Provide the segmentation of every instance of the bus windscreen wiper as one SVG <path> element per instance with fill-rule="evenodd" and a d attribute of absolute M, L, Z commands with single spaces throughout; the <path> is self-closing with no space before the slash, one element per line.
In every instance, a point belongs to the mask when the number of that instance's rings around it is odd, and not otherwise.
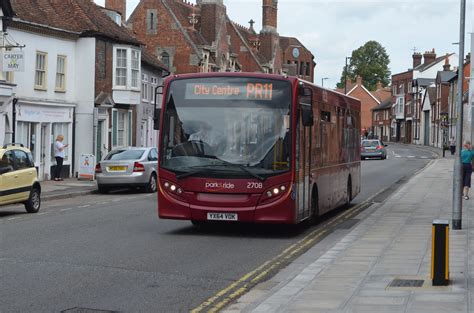
<path fill-rule="evenodd" d="M 224 164 L 207 165 L 195 166 L 191 168 L 196 168 L 197 170 L 180 174 L 176 176 L 178 180 L 179 179 L 180 179 L 188 177 L 208 171 L 208 168 L 215 167 L 223 166 L 224 167 L 236 167 L 242 171 L 259 180 L 263 182 L 267 179 L 266 178 L 253 172 L 242 165 L 229 163 L 222 163 Z"/>

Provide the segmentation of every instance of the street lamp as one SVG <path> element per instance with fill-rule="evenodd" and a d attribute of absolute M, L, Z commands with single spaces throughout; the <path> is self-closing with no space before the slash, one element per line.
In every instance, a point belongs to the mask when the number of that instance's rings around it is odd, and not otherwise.
<path fill-rule="evenodd" d="M 344 93 L 347 94 L 347 63 L 348 59 L 351 59 L 351 57 L 345 57 L 345 61 L 344 76 Z"/>
<path fill-rule="evenodd" d="M 321 79 L 321 85 L 323 88 L 324 84 L 324 80 L 330 79 L 327 77 L 325 77 Z"/>

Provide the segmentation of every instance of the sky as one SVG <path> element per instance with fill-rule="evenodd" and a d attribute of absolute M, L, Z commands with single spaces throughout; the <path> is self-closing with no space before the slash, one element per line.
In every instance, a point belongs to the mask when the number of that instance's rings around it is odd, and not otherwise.
<path fill-rule="evenodd" d="M 352 52 L 371 40 L 378 41 L 385 49 L 390 58 L 389 68 L 393 74 L 403 72 L 412 67 L 412 55 L 415 50 L 422 53 L 434 48 L 438 56 L 454 52 L 459 54 L 460 28 L 460 0 L 278 0 L 278 31 L 280 35 L 296 37 L 314 54 L 316 63 L 314 83 L 321 84 L 324 78 L 324 87 L 333 88 L 340 79 L 346 56 L 351 56 Z M 261 29 L 262 11 L 262 0 L 224 0 L 229 18 L 239 24 L 247 26 L 250 19 L 256 21 L 254 27 L 257 32 Z M 474 31 L 473 26 L 474 15 L 473 0 L 466 0 L 466 24 L 465 53 L 471 50 L 470 34 Z M 127 18 L 131 13 L 140 0 L 127 0 Z M 105 0 L 95 0 L 96 4 L 103 5 Z M 188 0 L 194 4 L 195 0 Z"/>

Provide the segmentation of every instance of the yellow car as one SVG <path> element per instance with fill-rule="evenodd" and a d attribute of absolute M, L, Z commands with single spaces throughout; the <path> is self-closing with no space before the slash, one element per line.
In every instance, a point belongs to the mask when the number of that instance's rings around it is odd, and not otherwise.
<path fill-rule="evenodd" d="M 9 204 L 20 203 L 24 203 L 27 213 L 35 213 L 39 211 L 41 202 L 40 197 L 41 191 L 41 187 L 37 177 L 37 173 L 31 152 L 21 144 L 8 144 L 0 147 L 0 206 Z"/>

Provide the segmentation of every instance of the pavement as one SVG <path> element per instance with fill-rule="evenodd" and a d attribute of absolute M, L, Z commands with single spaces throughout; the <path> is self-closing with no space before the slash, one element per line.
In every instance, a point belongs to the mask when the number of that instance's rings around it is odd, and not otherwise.
<path fill-rule="evenodd" d="M 339 234 L 330 235 L 293 262 L 290 266 L 269 280 L 257 286 L 223 311 L 228 313 L 243 312 L 281 312 L 348 313 L 352 312 L 375 313 L 474 312 L 474 265 L 474 192 L 471 190 L 471 200 L 462 200 L 462 230 L 449 230 L 449 273 L 450 281 L 448 286 L 432 286 L 431 273 L 432 221 L 439 218 L 451 221 L 454 159 L 448 152 L 445 158 L 434 159 L 421 171 L 410 179 L 382 203 L 376 203 L 352 219 L 359 222 L 348 230 L 336 230 Z M 406 284 L 421 280 L 421 287 L 392 287 L 394 279 L 400 279 Z M 441 154 L 439 148 L 432 151 Z"/>
<path fill-rule="evenodd" d="M 76 178 L 68 178 L 63 181 L 53 181 L 55 180 L 42 181 L 40 182 L 42 191 L 41 194 L 41 200 L 43 201 L 60 199 L 69 198 L 85 195 L 98 192 L 97 191 L 96 181 L 79 180 Z"/>

